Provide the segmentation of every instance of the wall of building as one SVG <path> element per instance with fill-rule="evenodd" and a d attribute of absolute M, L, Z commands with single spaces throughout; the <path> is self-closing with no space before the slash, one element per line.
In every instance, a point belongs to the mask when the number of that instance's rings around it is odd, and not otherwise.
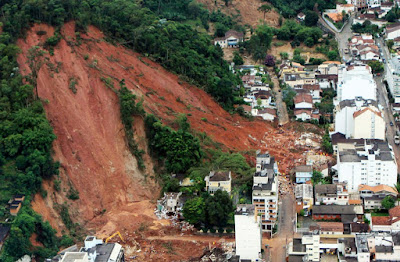
<path fill-rule="evenodd" d="M 255 215 L 235 215 L 235 234 L 236 250 L 236 254 L 240 256 L 240 259 L 247 259 L 254 260 L 259 259 L 261 254 L 262 236 L 259 217 Z"/>

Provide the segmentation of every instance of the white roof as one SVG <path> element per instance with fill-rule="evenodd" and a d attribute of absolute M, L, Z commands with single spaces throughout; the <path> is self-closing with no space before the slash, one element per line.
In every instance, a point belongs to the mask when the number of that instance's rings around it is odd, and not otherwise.
<path fill-rule="evenodd" d="M 346 68 L 342 69 L 339 73 L 339 77 L 338 84 L 339 84 L 338 91 L 338 98 L 340 102 L 347 99 L 354 99 L 357 97 L 361 97 L 367 100 L 367 99 L 376 100 L 376 95 L 377 87 L 372 75 L 368 66 L 364 65 L 360 66 L 355 66 L 347 70 Z"/>

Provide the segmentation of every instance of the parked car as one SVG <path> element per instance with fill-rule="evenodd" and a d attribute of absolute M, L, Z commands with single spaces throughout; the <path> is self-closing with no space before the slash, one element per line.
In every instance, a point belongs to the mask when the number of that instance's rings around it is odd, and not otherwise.
<path fill-rule="evenodd" d="M 393 122 L 390 122 L 390 126 L 394 126 Z"/>

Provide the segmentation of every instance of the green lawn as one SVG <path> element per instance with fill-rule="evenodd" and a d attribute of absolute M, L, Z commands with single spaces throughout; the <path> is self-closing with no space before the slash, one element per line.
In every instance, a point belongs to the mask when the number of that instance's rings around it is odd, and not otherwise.
<path fill-rule="evenodd" d="M 386 211 L 382 211 L 378 212 L 373 212 L 372 211 L 371 216 L 376 216 L 374 217 L 379 216 L 389 216 L 388 212 Z"/>

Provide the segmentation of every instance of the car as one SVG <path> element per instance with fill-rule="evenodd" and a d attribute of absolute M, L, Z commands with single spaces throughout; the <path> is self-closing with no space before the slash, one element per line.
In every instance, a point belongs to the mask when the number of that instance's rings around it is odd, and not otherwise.
<path fill-rule="evenodd" d="M 390 122 L 390 126 L 394 126 L 393 122 Z"/>
<path fill-rule="evenodd" d="M 386 60 L 383 58 L 382 60 L 385 65 L 386 61 Z"/>

